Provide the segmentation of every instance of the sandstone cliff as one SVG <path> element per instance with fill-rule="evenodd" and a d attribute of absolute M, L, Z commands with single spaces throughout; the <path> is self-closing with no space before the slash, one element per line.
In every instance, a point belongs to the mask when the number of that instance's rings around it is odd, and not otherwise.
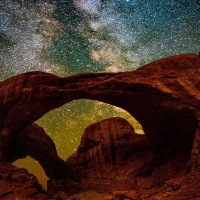
<path fill-rule="evenodd" d="M 107 178 L 120 186 L 114 189 L 131 188 L 137 199 L 151 198 L 159 193 L 155 198 L 196 199 L 200 198 L 199 189 L 200 141 L 200 56 L 193 54 L 183 54 L 162 59 L 149 64 L 133 72 L 90 74 L 82 74 L 62 78 L 42 72 L 31 72 L 18 75 L 0 83 L 0 155 L 1 163 L 7 163 L 27 155 L 31 155 L 41 163 L 46 173 L 50 177 L 49 188 L 53 189 L 58 179 L 64 175 L 68 185 L 68 189 L 72 193 L 84 188 L 84 181 L 91 181 L 91 185 L 86 186 L 96 189 L 91 177 L 98 180 Z M 83 137 L 77 154 L 72 156 L 66 163 L 57 156 L 53 142 L 45 136 L 46 134 L 35 129 L 34 122 L 47 112 L 68 102 L 81 98 L 94 99 L 120 107 L 126 110 L 138 120 L 143 127 L 146 136 L 139 136 L 133 133 L 128 141 L 124 140 L 119 141 L 120 134 L 125 133 L 113 127 L 123 127 L 123 123 L 118 126 L 112 125 L 113 121 L 106 127 L 112 127 L 112 131 L 106 129 L 101 123 L 94 126 L 104 130 L 101 134 L 105 141 L 98 137 L 99 131 L 94 130 L 96 136 L 92 137 L 93 128 L 89 127 Z M 45 150 L 39 154 L 34 147 L 35 143 L 39 144 L 40 148 Z M 163 190 L 176 191 L 172 194 L 161 194 Z M 50 163 L 41 161 L 48 153 Z M 37 137 L 37 132 L 43 135 L 45 139 L 40 141 Z M 90 163 L 97 165 L 98 161 L 100 165 L 91 168 Z M 70 188 L 70 184 L 76 186 L 73 192 Z M 28 144 L 33 146 L 33 150 L 26 148 Z M 99 188 L 106 189 L 103 182 Z M 24 148 L 16 148 L 18 143 Z M 98 152 L 98 157 L 94 157 L 94 152 Z M 127 181 L 129 186 L 122 186 Z M 51 149 L 45 151 L 46 145 Z M 126 145 L 121 148 L 123 141 Z M 142 156 L 145 161 L 139 160 Z M 23 136 L 24 132 L 29 138 Z M 76 179 L 71 181 L 72 177 Z M 22 140 L 18 141 L 21 136 Z"/>

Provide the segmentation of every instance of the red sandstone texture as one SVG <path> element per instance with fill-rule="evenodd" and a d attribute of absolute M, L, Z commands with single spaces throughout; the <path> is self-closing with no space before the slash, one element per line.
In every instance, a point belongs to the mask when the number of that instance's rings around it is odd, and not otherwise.
<path fill-rule="evenodd" d="M 200 198 L 198 179 L 191 176 L 191 173 L 187 173 L 186 170 L 188 164 L 189 156 L 182 152 L 176 152 L 163 156 L 163 157 L 155 155 L 145 135 L 136 134 L 130 124 L 125 120 L 121 118 L 111 118 L 91 125 L 86 129 L 82 137 L 81 142 L 76 153 L 73 154 L 66 162 L 73 170 L 74 175 L 79 181 L 75 183 L 65 179 L 63 180 L 50 180 L 48 183 L 48 190 L 51 195 L 56 194 L 60 190 L 70 194 L 79 193 L 80 196 L 92 190 L 105 195 L 99 199 L 107 199 L 105 192 L 110 193 L 110 199 L 184 199 L 195 197 Z M 195 186 L 193 183 L 193 178 L 195 181 Z M 190 190 L 192 189 L 194 193 Z"/>
<path fill-rule="evenodd" d="M 50 196 L 42 187 L 38 182 L 36 178 L 33 174 L 29 174 L 27 170 L 22 168 L 20 169 L 9 163 L 4 162 L 0 162 L 0 199 L 10 200 L 25 199 L 46 199 L 50 198 Z"/>
<path fill-rule="evenodd" d="M 200 56 L 193 54 L 184 54 L 166 58 L 151 63 L 132 72 L 94 74 L 90 73 L 61 78 L 53 75 L 41 72 L 30 72 L 13 77 L 0 83 L 0 159 L 5 162 L 11 162 L 23 156 L 32 154 L 34 158 L 38 160 L 44 168 L 51 167 L 45 172 L 51 179 L 48 184 L 49 191 L 52 195 L 61 191 L 72 194 L 80 191 L 92 189 L 96 191 L 100 189 L 120 198 L 139 199 L 199 199 L 200 140 Z M 125 109 L 139 121 L 143 127 L 146 136 L 138 135 L 124 131 L 132 128 L 120 119 L 109 119 L 91 126 L 85 131 L 79 148 L 76 154 L 69 158 L 66 163 L 59 159 L 50 139 L 40 141 L 37 137 L 37 132 L 33 124 L 38 119 L 47 112 L 68 102 L 82 98 L 99 100 Z M 42 150 L 46 144 L 52 147 L 47 151 L 38 155 L 37 149 L 25 148 L 19 152 L 13 142 L 23 136 L 23 130 L 30 132 L 29 143 L 24 139 L 18 143 L 25 147 L 29 144 L 34 146 L 37 142 Z M 51 159 L 45 160 L 43 164 L 39 161 L 48 154 Z M 52 163 L 57 163 L 57 171 L 56 173 Z M 59 180 L 64 174 L 65 180 Z M 61 189 L 59 183 L 65 183 Z M 129 139 L 119 139 L 121 136 Z M 76 180 L 72 180 L 71 173 Z M 100 133 L 105 140 L 99 137 Z M 46 137 L 43 131 L 44 138 Z"/>
<path fill-rule="evenodd" d="M 81 142 L 76 153 L 71 156 L 66 162 L 73 168 L 74 172 L 84 183 L 81 187 L 88 188 L 88 182 L 94 182 L 93 187 L 100 190 L 105 188 L 105 180 L 111 189 L 113 184 L 117 188 L 117 182 L 120 182 L 118 189 L 122 189 L 124 180 L 124 189 L 132 188 L 134 175 L 142 173 L 147 174 L 152 166 L 153 158 L 153 154 L 149 145 L 147 139 L 145 135 L 139 135 L 135 133 L 131 125 L 125 120 L 121 118 L 110 118 L 97 123 L 93 124 L 86 129 L 82 137 Z M 108 180 L 115 180 L 115 184 Z M 132 166 L 130 169 L 130 165 Z M 101 183 L 103 179 L 103 183 Z"/>

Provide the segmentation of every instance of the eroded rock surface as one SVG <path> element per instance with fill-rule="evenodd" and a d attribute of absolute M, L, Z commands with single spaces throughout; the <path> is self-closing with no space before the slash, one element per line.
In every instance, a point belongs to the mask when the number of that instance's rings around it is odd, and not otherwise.
<path fill-rule="evenodd" d="M 200 56 L 193 54 L 184 54 L 166 58 L 151 63 L 132 72 L 92 74 L 81 74 L 69 77 L 62 78 L 49 74 L 41 72 L 32 72 L 21 74 L 6 80 L 0 83 L 0 159 L 8 161 L 18 157 L 12 153 L 16 147 L 13 144 L 24 130 L 47 112 L 66 103 L 76 99 L 84 98 L 97 100 L 111 104 L 122 108 L 126 110 L 138 120 L 143 127 L 149 148 L 150 147 L 149 153 L 154 155 L 154 163 L 158 162 L 155 167 L 150 171 L 151 179 L 143 177 L 137 180 L 137 187 L 144 190 L 142 194 L 143 196 L 147 190 L 155 190 L 156 184 L 152 184 L 152 178 L 157 185 L 162 182 L 162 189 L 168 178 L 162 174 L 169 174 L 168 177 L 174 177 L 174 172 L 171 166 L 173 162 L 183 163 L 185 170 L 183 172 L 181 165 L 177 164 L 177 169 L 181 178 L 176 177 L 173 181 L 186 190 L 181 193 L 174 193 L 179 196 L 185 196 L 193 194 L 192 198 L 199 198 L 197 190 L 199 186 L 195 180 L 199 178 L 200 164 L 200 60 Z M 97 170 L 97 177 L 114 177 L 116 173 L 111 173 L 112 167 L 110 166 L 105 168 L 108 172 L 101 172 L 101 170 Z M 95 151 L 99 152 L 98 145 L 108 153 L 110 152 L 109 148 L 104 147 L 103 143 L 97 138 L 93 138 L 98 143 L 86 144 L 96 146 Z M 89 148 L 82 146 L 76 156 L 90 152 Z M 108 157 L 107 160 L 110 164 L 117 163 L 121 158 L 111 160 L 112 157 Z M 56 176 L 61 177 L 64 170 L 58 170 Z M 53 156 L 57 162 L 59 159 L 52 148 Z M 75 172 L 81 176 L 80 170 L 77 165 Z M 102 159 L 105 154 L 101 154 L 98 158 L 104 163 Z M 187 177 L 188 183 L 184 182 L 183 177 Z M 166 187 L 176 188 L 176 186 L 166 185 Z M 35 154 L 31 151 L 24 153 L 27 154 Z M 39 159 L 37 153 L 34 158 Z M 130 163 L 130 170 L 134 169 Z M 51 172 L 55 169 L 51 166 Z M 119 152 L 116 147 L 115 152 Z"/>
<path fill-rule="evenodd" d="M 76 178 L 79 181 L 75 183 L 69 182 L 69 180 L 50 180 L 48 183 L 48 191 L 52 194 L 56 194 L 61 190 L 72 195 L 77 192 L 81 195 L 86 195 L 88 191 L 94 190 L 106 198 L 106 192 L 114 199 L 127 199 L 148 199 L 157 198 L 161 199 L 167 196 L 171 197 L 182 191 L 180 188 L 186 185 L 186 167 L 189 159 L 188 155 L 182 152 L 174 153 L 164 157 L 159 157 L 154 154 L 148 141 L 145 135 L 137 134 L 128 122 L 121 118 L 116 117 L 104 120 L 100 122 L 90 125 L 85 131 L 82 137 L 81 142 L 77 150 L 78 151 L 66 160 L 67 164 L 71 167 Z"/>
<path fill-rule="evenodd" d="M 149 172 L 152 167 L 153 161 L 153 154 L 150 147 L 145 135 L 140 135 L 135 133 L 133 127 L 125 120 L 121 118 L 110 118 L 94 124 L 90 125 L 85 131 L 81 139 L 81 142 L 76 153 L 71 156 L 66 162 L 73 168 L 74 172 L 80 179 L 86 183 L 82 185 L 87 187 L 87 182 L 92 182 L 95 188 L 99 188 L 104 187 L 104 180 L 112 187 L 112 185 L 117 186 L 118 179 L 120 183 L 119 187 L 122 189 L 122 184 L 124 179 L 124 188 L 128 189 L 129 185 L 131 188 L 133 184 L 130 184 L 136 174 L 144 173 L 145 174 Z M 112 180 L 116 180 L 115 184 L 112 183 Z M 132 166 L 130 169 L 130 165 Z M 103 179 L 103 183 L 101 183 Z"/>
<path fill-rule="evenodd" d="M 73 170 L 74 175 L 79 182 L 71 184 L 65 181 L 57 180 L 49 181 L 48 186 L 49 192 L 57 193 L 61 186 L 63 191 L 73 194 L 75 189 L 79 191 L 94 189 L 99 191 L 104 190 L 118 190 L 129 189 L 134 186 L 134 176 L 143 173 L 144 175 L 149 173 L 152 169 L 153 165 L 153 155 L 145 135 L 140 135 L 135 133 L 133 127 L 124 119 L 116 117 L 104 120 L 100 122 L 90 125 L 85 131 L 81 139 L 81 142 L 76 153 L 69 157 L 66 162 Z"/>
<path fill-rule="evenodd" d="M 11 199 L 15 200 L 20 199 L 48 199 L 51 197 L 47 193 L 38 182 L 36 178 L 33 174 L 27 173 L 29 172 L 25 169 L 21 168 L 20 169 L 9 163 L 5 162 L 0 162 L 0 199 L 11 200 Z"/>

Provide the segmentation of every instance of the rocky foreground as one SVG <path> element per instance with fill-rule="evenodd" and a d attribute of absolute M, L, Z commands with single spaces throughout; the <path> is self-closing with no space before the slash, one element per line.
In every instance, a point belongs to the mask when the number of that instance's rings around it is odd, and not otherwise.
<path fill-rule="evenodd" d="M 200 199 L 200 62 L 200 56 L 193 54 L 184 54 L 166 58 L 149 64 L 132 72 L 91 74 L 79 74 L 74 76 L 61 78 L 53 75 L 41 72 L 31 72 L 18 75 L 0 83 L 0 199 L 87 199 L 94 200 L 113 199 L 117 200 L 130 199 L 164 199 L 173 200 Z M 47 112 L 73 100 L 82 98 L 97 100 L 120 107 L 127 111 L 138 120 L 143 127 L 145 135 L 138 135 L 126 120 L 119 118 L 112 118 L 90 125 L 84 132 L 77 152 L 65 161 L 59 158 L 57 154 L 55 144 L 42 128 L 33 123 Z M 28 173 L 26 169 L 19 169 L 10 164 L 16 160 L 27 156 L 31 156 L 40 163 L 49 179 L 47 191 L 44 191 L 33 175 Z"/>

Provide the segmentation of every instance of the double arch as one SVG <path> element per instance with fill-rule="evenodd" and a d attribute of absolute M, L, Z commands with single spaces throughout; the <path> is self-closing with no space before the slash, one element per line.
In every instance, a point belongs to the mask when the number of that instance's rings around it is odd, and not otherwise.
<path fill-rule="evenodd" d="M 186 79 L 185 75 L 183 80 L 180 85 L 181 73 L 177 79 L 171 76 L 173 69 L 167 69 L 170 74 L 166 80 L 164 76 L 160 71 L 159 65 L 170 66 L 174 64 L 182 66 L 183 56 L 169 58 L 153 63 L 133 72 L 92 74 L 88 73 L 62 78 L 43 72 L 30 72 L 19 75 L 6 80 L 1 83 L 0 92 L 1 106 L 0 125 L 1 138 L 0 142 L 1 152 L 1 159 L 8 157 L 12 143 L 25 128 L 32 126 L 31 124 L 51 110 L 76 99 L 88 99 L 101 101 L 121 108 L 127 111 L 139 121 L 142 126 L 144 131 L 155 154 L 170 154 L 174 152 L 179 152 L 190 155 L 195 134 L 199 129 L 199 116 L 198 109 L 200 104 L 198 98 L 189 100 L 187 99 L 190 94 L 185 88 L 185 84 L 194 84 L 191 79 Z M 183 58 L 190 61 L 193 60 L 193 69 L 197 70 L 200 65 L 196 55 L 190 54 Z"/>

